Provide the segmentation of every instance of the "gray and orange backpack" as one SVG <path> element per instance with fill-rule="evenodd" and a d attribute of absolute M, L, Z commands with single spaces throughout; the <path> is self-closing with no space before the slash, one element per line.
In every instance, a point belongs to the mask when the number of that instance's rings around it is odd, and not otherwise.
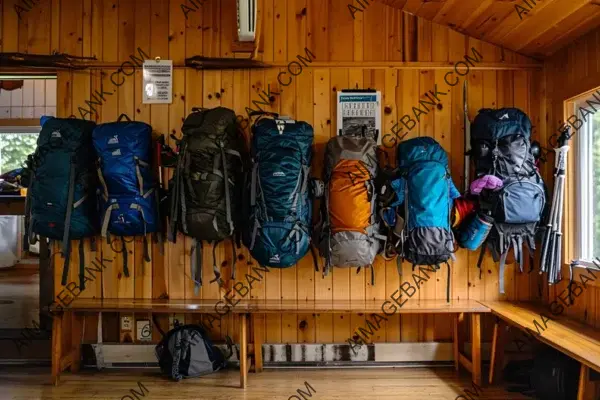
<path fill-rule="evenodd" d="M 327 275 L 332 266 L 345 267 L 371 267 L 372 284 L 374 282 L 374 274 L 372 265 L 376 256 L 383 247 L 386 237 L 380 234 L 379 218 L 376 211 L 377 195 L 375 184 L 379 169 L 376 142 L 369 137 L 347 136 L 337 136 L 330 139 L 326 147 L 324 172 L 325 196 L 322 203 L 321 220 L 318 227 L 319 245 L 320 255 L 325 258 L 324 276 Z"/>

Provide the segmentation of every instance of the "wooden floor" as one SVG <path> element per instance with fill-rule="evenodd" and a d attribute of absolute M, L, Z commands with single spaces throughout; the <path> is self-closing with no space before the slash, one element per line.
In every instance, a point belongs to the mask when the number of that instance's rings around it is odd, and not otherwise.
<path fill-rule="evenodd" d="M 75 376 L 66 373 L 60 386 L 54 387 L 49 385 L 49 369 L 13 368 L 0 370 L 0 400 L 30 400 L 77 399 L 111 400 L 136 398 L 129 390 L 136 389 L 139 399 L 156 400 L 209 399 L 220 400 L 238 399 L 255 400 L 280 400 L 301 398 L 296 389 L 303 389 L 306 398 L 313 400 L 378 399 L 401 400 L 454 400 L 463 394 L 465 389 L 472 389 L 467 374 L 458 379 L 451 368 L 429 368 L 327 369 L 323 370 L 309 369 L 292 369 L 266 370 L 261 374 L 251 374 L 248 388 L 243 390 L 236 387 L 239 383 L 239 373 L 234 369 L 217 373 L 207 377 L 188 380 L 178 383 L 168 381 L 158 376 L 153 370 L 85 371 Z M 464 396 L 476 400 L 523 400 L 528 398 L 521 395 L 508 393 L 497 387 L 483 387 L 480 395 Z M 305 381 L 314 389 L 309 397 Z M 138 380 L 147 390 L 139 389 Z"/>

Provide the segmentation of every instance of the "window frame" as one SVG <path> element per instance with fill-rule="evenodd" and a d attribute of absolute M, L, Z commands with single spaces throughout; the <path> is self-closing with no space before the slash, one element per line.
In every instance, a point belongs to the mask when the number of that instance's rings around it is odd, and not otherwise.
<path fill-rule="evenodd" d="M 598 265 L 594 263 L 594 224 L 593 220 L 594 210 L 594 195 L 593 190 L 589 190 L 593 185 L 593 148 L 592 144 L 593 124 L 594 115 L 590 117 L 576 133 L 571 143 L 573 161 L 567 165 L 575 168 L 573 175 L 575 185 L 575 220 L 573 225 L 575 229 L 573 255 L 579 267 L 598 269 Z M 576 115 L 579 108 L 588 106 L 586 102 L 592 96 L 584 95 L 572 102 L 568 108 L 570 115 Z"/>
<path fill-rule="evenodd" d="M 0 139 L 2 135 L 11 134 L 39 134 L 41 130 L 41 125 L 36 126 L 32 125 L 20 126 L 0 125 Z"/>

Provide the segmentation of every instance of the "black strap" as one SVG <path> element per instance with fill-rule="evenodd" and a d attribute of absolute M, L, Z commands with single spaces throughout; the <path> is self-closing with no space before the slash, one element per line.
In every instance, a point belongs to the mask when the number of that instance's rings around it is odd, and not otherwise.
<path fill-rule="evenodd" d="M 483 241 L 485 242 L 482 244 L 478 260 L 477 265 L 477 266 L 479 270 L 479 278 L 481 281 L 482 277 L 482 271 L 481 267 L 485 253 L 487 246 L 487 241 Z"/>
<path fill-rule="evenodd" d="M 447 289 L 446 287 L 447 300 L 448 304 L 450 301 L 450 291 L 451 279 L 450 264 L 447 262 L 445 262 L 445 263 L 447 267 Z"/>
<path fill-rule="evenodd" d="M 64 229 L 62 243 L 62 250 L 63 256 L 65 260 L 63 271 L 62 282 L 61 282 L 63 286 L 67 284 L 68 273 L 70 254 L 70 242 L 69 237 L 71 218 L 72 213 L 74 196 L 75 174 L 74 165 L 72 161 L 70 165 L 69 176 L 69 182 L 66 213 L 64 225 Z"/>
<path fill-rule="evenodd" d="M 62 253 L 64 260 L 63 271 L 62 275 L 61 284 L 63 286 L 67 285 L 70 259 L 70 250 L 71 252 L 70 244 L 67 245 L 67 249 L 65 252 L 64 249 Z"/>
<path fill-rule="evenodd" d="M 124 113 L 123 113 L 118 117 L 117 122 L 121 122 L 123 118 L 124 119 L 125 118 L 128 122 L 132 122 L 132 121 L 128 115 Z"/>
<path fill-rule="evenodd" d="M 128 261 L 128 257 L 125 239 L 123 238 L 125 237 L 121 236 L 122 249 L 123 261 L 123 269 L 125 277 L 129 277 Z"/>
<path fill-rule="evenodd" d="M 212 250 L 213 262 L 213 270 L 215 277 L 214 279 L 210 281 L 210 283 L 215 282 L 217 282 L 219 286 L 222 286 L 223 282 L 221 278 L 221 273 L 218 267 L 217 268 L 216 255 L 216 248 L 218 245 L 222 240 L 218 240 L 218 241 L 213 242 Z"/>
<path fill-rule="evenodd" d="M 312 242 L 309 246 L 313 260 L 315 271 L 318 272 L 319 270 L 319 268 L 317 256 L 314 248 L 312 244 Z"/>
<path fill-rule="evenodd" d="M 97 237 L 94 236 L 90 237 L 90 249 L 92 252 L 96 252 L 97 250 L 96 238 Z"/>
<path fill-rule="evenodd" d="M 164 331 L 163 331 L 158 323 L 155 315 L 153 313 L 152 318 L 154 325 L 159 332 L 162 336 L 163 337 L 167 336 L 166 335 Z"/>
<path fill-rule="evenodd" d="M 370 265 L 371 275 L 371 283 L 373 287 L 375 284 L 375 275 L 374 268 L 373 264 Z"/>
<path fill-rule="evenodd" d="M 232 280 L 235 280 L 236 278 L 236 261 L 237 263 L 236 245 L 233 236 L 230 237 L 232 249 L 232 258 L 233 256 L 232 265 Z"/>
<path fill-rule="evenodd" d="M 80 290 L 85 290 L 85 264 L 84 243 L 84 239 L 79 240 L 79 272 L 80 286 Z"/>
<path fill-rule="evenodd" d="M 149 253 L 149 247 L 147 239 L 148 238 L 144 235 L 143 239 L 144 255 L 144 260 L 147 262 L 151 262 L 151 259 Z"/>
<path fill-rule="evenodd" d="M 160 211 L 161 210 L 160 203 L 160 198 L 161 188 L 158 184 L 155 189 L 154 197 L 156 205 L 157 213 L 157 230 L 156 234 L 157 240 L 159 244 L 159 253 L 164 256 L 164 251 L 163 228 L 163 217 Z"/>

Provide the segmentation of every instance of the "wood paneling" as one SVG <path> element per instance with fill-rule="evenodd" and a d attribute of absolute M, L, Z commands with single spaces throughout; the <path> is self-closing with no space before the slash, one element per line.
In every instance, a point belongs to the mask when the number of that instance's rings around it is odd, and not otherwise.
<path fill-rule="evenodd" d="M 444 81 L 446 70 L 475 48 L 483 55 L 486 70 L 472 69 L 466 78 L 469 83 L 469 112 L 471 119 L 482 106 L 520 106 L 540 123 L 544 96 L 541 70 L 510 65 L 516 63 L 531 65 L 532 60 L 482 42 L 376 1 L 353 19 L 347 8 L 348 0 L 264 0 L 262 39 L 264 50 L 258 57 L 285 65 L 308 47 L 317 58 L 284 88 L 277 81 L 277 73 L 288 69 L 205 71 L 175 68 L 172 105 L 145 105 L 141 103 L 141 73 L 112 75 L 119 64 L 140 48 L 152 58 L 173 59 L 177 64 L 190 55 L 231 56 L 235 8 L 232 0 L 204 2 L 202 8 L 185 18 L 176 0 L 87 0 L 59 0 L 40 2 L 36 7 L 46 7 L 43 13 L 27 13 L 20 22 L 5 1 L 2 15 L 3 49 L 20 48 L 23 38 L 11 34 L 24 24 L 36 24 L 41 15 L 53 15 L 47 35 L 56 50 L 95 55 L 100 62 L 111 62 L 114 66 L 82 71 L 58 73 L 58 116 L 78 115 L 92 94 L 103 93 L 105 101 L 86 117 L 102 122 L 114 121 L 122 111 L 133 115 L 135 119 L 150 122 L 157 134 L 181 136 L 182 119 L 195 107 L 227 106 L 246 118 L 245 107 L 252 107 L 260 91 L 281 92 L 268 107 L 312 124 L 315 129 L 313 172 L 320 174 L 325 142 L 336 133 L 336 89 L 372 87 L 382 92 L 385 112 L 382 117 L 386 133 L 429 92 L 439 87 L 441 103 L 422 118 L 419 124 L 406 138 L 429 135 L 437 139 L 449 153 L 454 181 L 460 187 L 463 162 L 463 114 L 462 79 L 452 88 Z M 123 275 L 123 256 L 101 241 L 96 256 L 111 260 L 98 286 L 85 297 L 192 299 L 218 300 L 224 293 L 211 281 L 212 247 L 204 243 L 204 286 L 196 298 L 188 275 L 191 240 L 179 234 L 177 244 L 166 243 L 163 257 L 156 244 L 152 246 L 152 262 L 141 264 L 140 243 L 127 243 L 127 257 L 131 276 Z M 315 269 L 310 254 L 293 268 L 265 273 L 261 282 L 254 282 L 248 296 L 259 299 L 383 300 L 395 292 L 401 282 L 394 261 L 376 260 L 376 285 L 370 284 L 370 271 L 335 268 L 325 280 Z M 268 342 L 342 342 L 365 322 L 365 315 L 353 314 L 328 315 L 308 313 L 299 315 L 275 315 L 257 319 Z M 506 279 L 511 287 L 506 296 L 499 296 L 495 264 L 486 258 L 482 279 L 474 266 L 478 255 L 459 249 L 456 262 L 451 263 L 451 299 L 513 299 L 530 296 L 525 290 L 539 275 L 522 276 L 513 265 L 506 270 Z M 390 317 L 375 339 L 379 341 L 447 341 L 451 339 L 450 320 L 444 316 L 397 315 Z M 420 290 L 419 299 L 445 299 L 446 266 Z M 232 288 L 230 244 L 217 247 L 217 262 L 223 268 L 226 288 Z M 245 275 L 257 266 L 245 249 L 238 250 L 237 281 L 246 284 Z M 235 337 L 235 328 L 228 317 L 210 331 L 217 338 L 227 333 Z M 105 322 L 105 339 L 119 336 L 114 315 Z M 56 293 L 60 292 L 61 259 L 55 258 Z M 401 266 L 404 281 L 412 275 L 411 267 L 406 262 Z M 440 3 L 421 8 L 429 15 L 434 15 Z M 387 62 L 404 62 L 403 68 L 390 68 Z M 76 264 L 73 258 L 71 278 L 76 283 Z M 159 317 L 159 323 L 166 329 L 167 317 Z M 116 82 L 125 81 L 118 88 L 110 81 L 113 75 Z M 393 160 L 395 149 L 386 150 Z M 38 29 L 30 34 L 43 35 Z M 86 262 L 93 255 L 87 251 Z"/>
<path fill-rule="evenodd" d="M 560 0 L 528 1 L 516 0 L 512 1 L 492 0 L 410 0 L 406 1 L 390 0 L 382 0 L 383 3 L 406 11 L 417 16 L 448 26 L 462 33 L 526 55 L 544 58 L 589 31 L 600 25 L 600 4 L 594 0 Z M 372 6 L 368 7 L 357 15 L 370 13 Z"/>

